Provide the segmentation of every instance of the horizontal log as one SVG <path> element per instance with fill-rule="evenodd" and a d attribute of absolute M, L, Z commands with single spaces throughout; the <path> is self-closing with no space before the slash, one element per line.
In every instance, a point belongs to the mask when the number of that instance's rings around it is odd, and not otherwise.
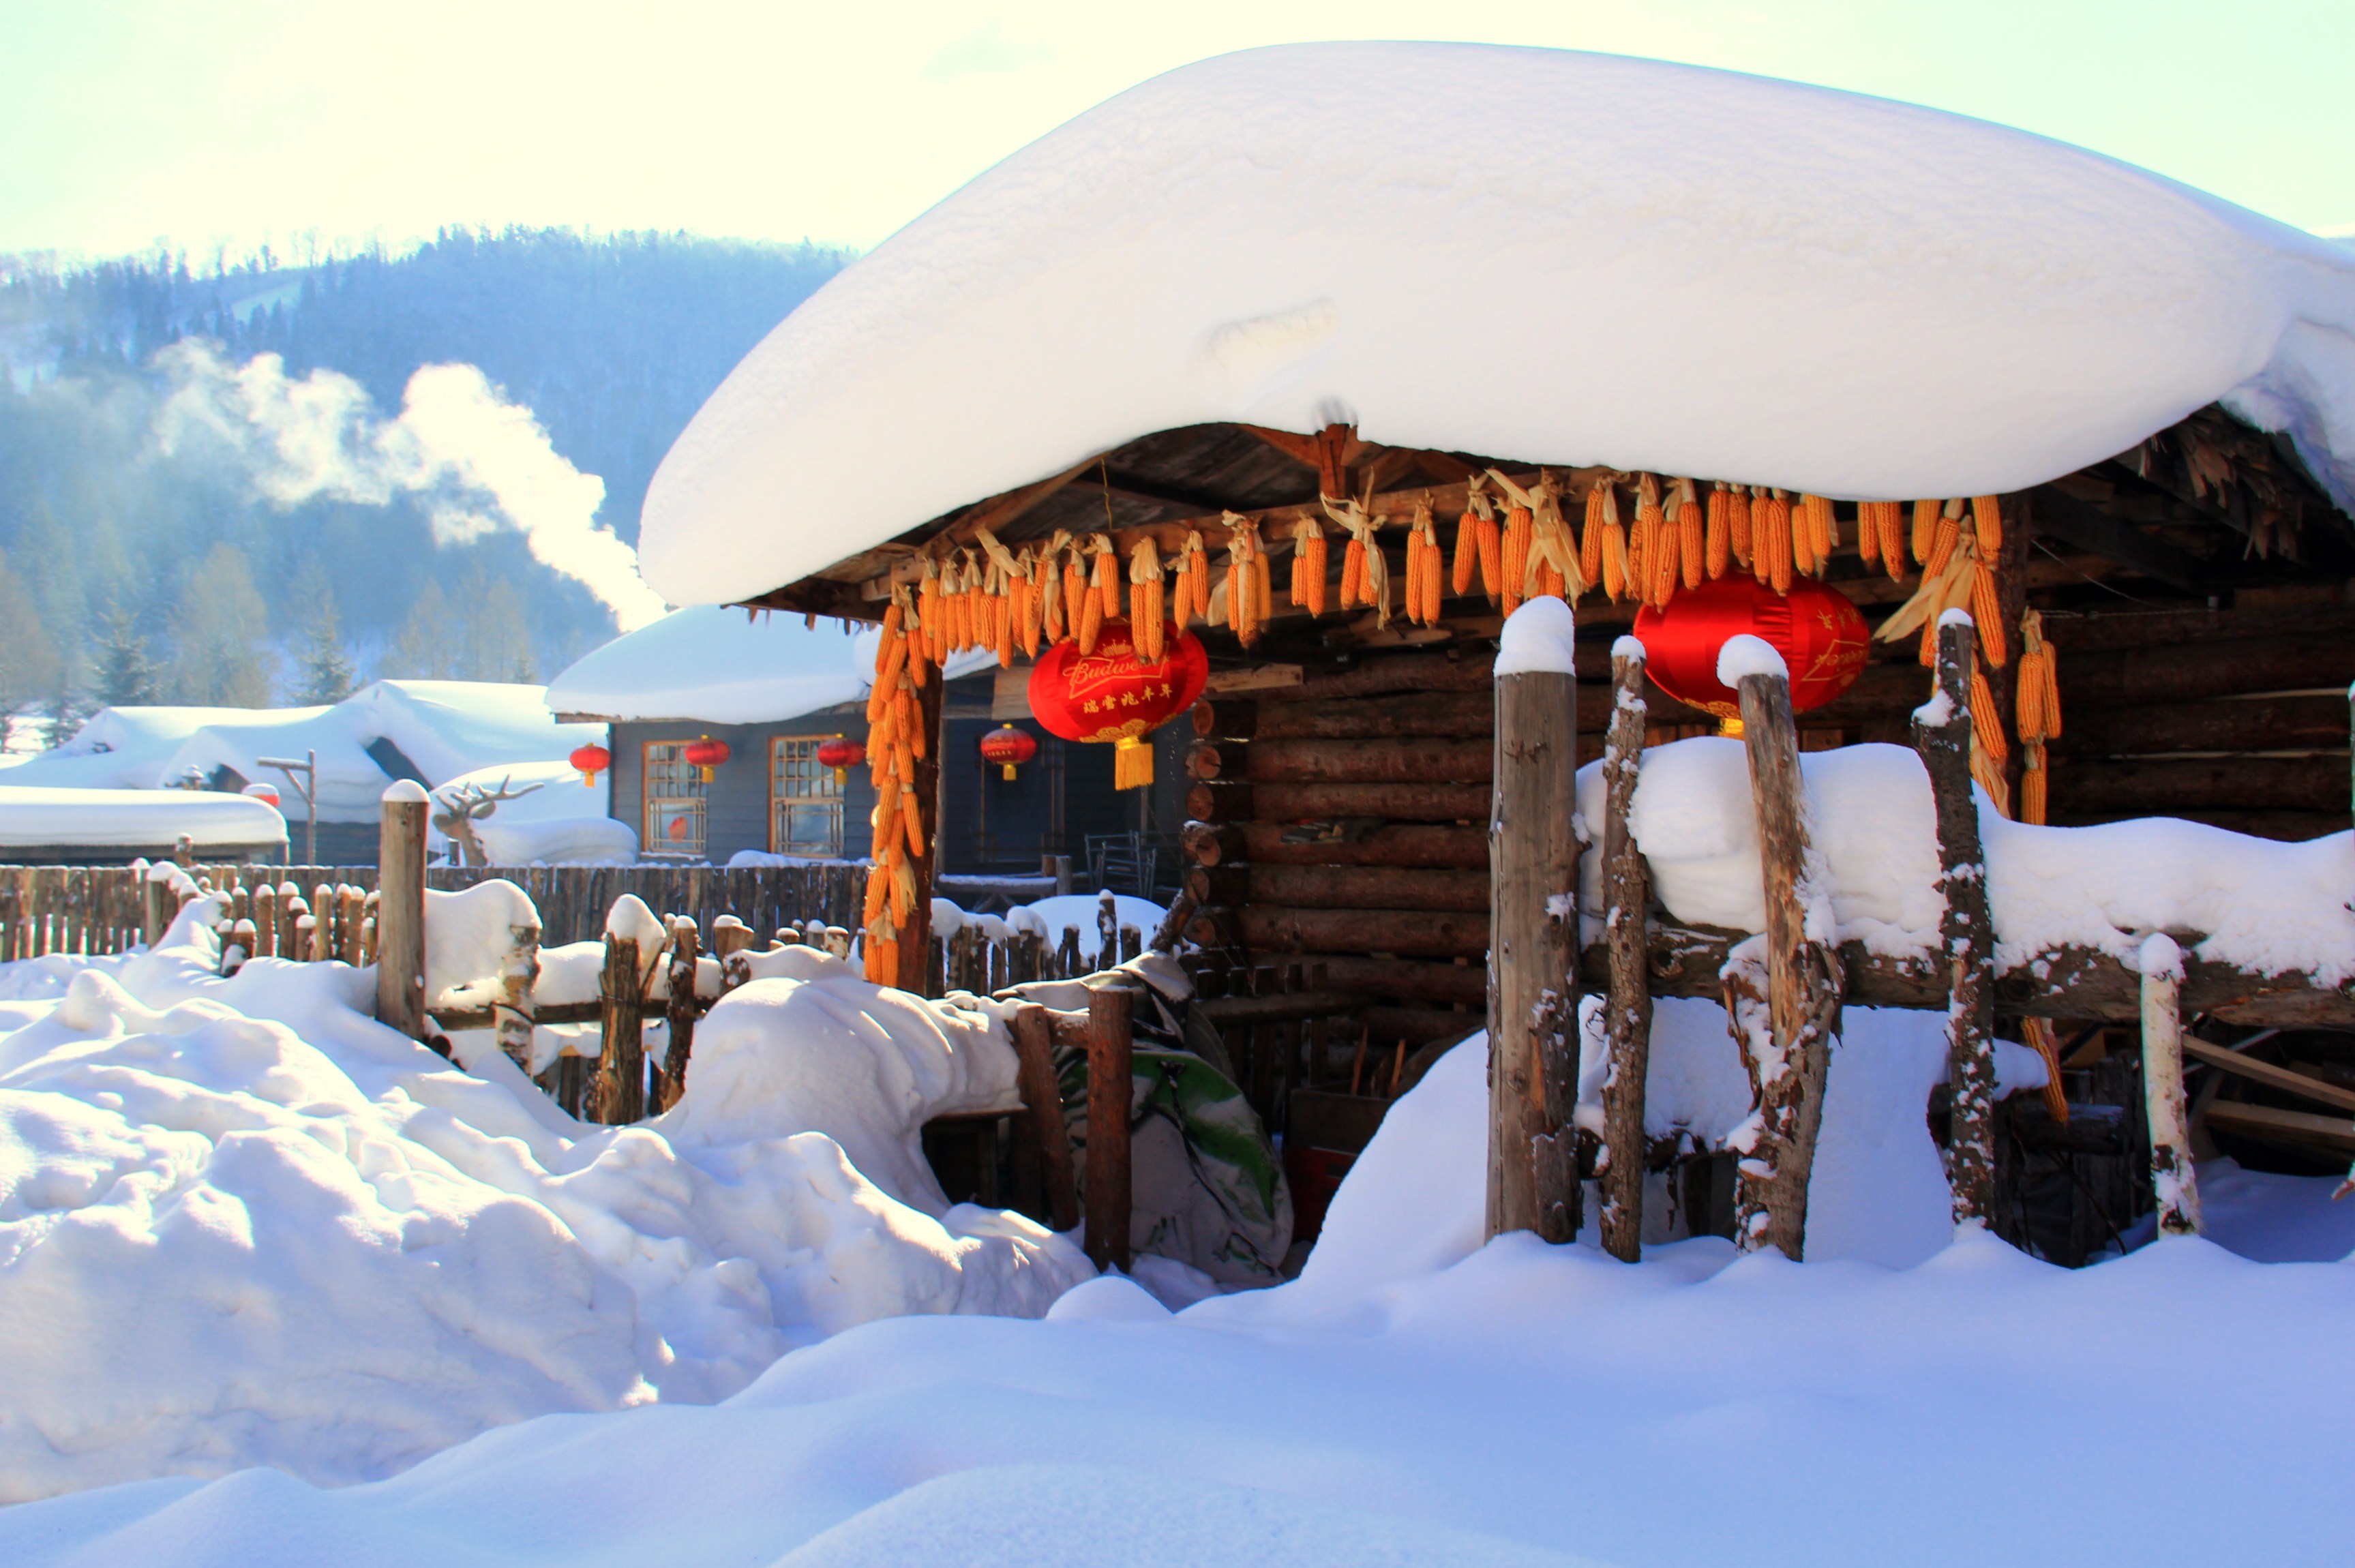
<path fill-rule="evenodd" d="M 1490 805 L 1490 787 L 1483 784 L 1268 784 L 1199 782 L 1188 793 L 1188 814 L 1190 819 L 1211 824 L 1247 821 L 1296 822 L 1316 818 L 1369 817 L 1416 822 L 1486 822 Z"/>
<path fill-rule="evenodd" d="M 2065 656 L 2110 649 L 2147 648 L 2198 643 L 2217 643 L 2268 636 L 2347 637 L 2355 634 L 2355 605 L 2342 596 L 2303 603 L 2241 604 L 2212 610 L 2201 603 L 2158 610 L 2135 609 L 2071 614 L 2047 611 L 2043 623 L 2044 636 Z"/>
<path fill-rule="evenodd" d="M 2067 712 L 2065 731 L 2051 744 L 2052 754 L 2064 760 L 2176 752 L 2347 749 L 2350 738 L 2350 706 L 2343 695 L 2266 698 L 2119 708 L 2076 709 Z"/>
<path fill-rule="evenodd" d="M 1232 740 L 1197 740 L 1188 749 L 1184 763 L 1185 775 L 1193 780 L 1241 779 L 1244 773 L 1244 760 L 1250 750 L 1249 742 Z"/>
<path fill-rule="evenodd" d="M 1248 741 L 1257 732 L 1259 707 L 1256 702 L 1248 699 L 1206 699 L 1198 702 L 1189 714 L 1193 735 L 1200 739 Z"/>
<path fill-rule="evenodd" d="M 2054 767 L 2050 786 L 2051 811 L 2070 814 L 2113 813 L 2161 816 L 2190 808 L 2325 811 L 2347 806 L 2350 791 L 2350 765 L 2347 757 L 2268 758 L 2243 755 L 2212 758 L 2073 763 Z"/>
<path fill-rule="evenodd" d="M 2289 842 L 2304 841 L 2349 829 L 2350 822 L 2349 811 L 2254 811 L 2178 809 L 2169 815 L 2254 837 Z M 2078 826 L 2140 817 L 2146 814 L 2126 812 L 2053 813 L 2050 819 L 2058 826 Z"/>
<path fill-rule="evenodd" d="M 2077 653 L 2060 647 L 2057 662 L 2064 716 L 2081 708 L 2189 702 L 2243 694 L 2347 688 L 2355 677 L 2355 641 L 2338 641 L 2298 635 L 2214 642 L 2166 656 L 2156 656 L 2147 648 L 2125 648 Z"/>
<path fill-rule="evenodd" d="M 1201 912 L 1188 935 L 1202 945 L 1241 945 L 1255 955 L 1332 950 L 1417 956 L 1485 956 L 1487 944 L 1487 913 L 1388 909 L 1323 909 L 1265 905 L 1246 905 Z"/>
<path fill-rule="evenodd" d="M 2140 976 L 2105 953 L 2072 946 L 2041 955 L 1997 976 L 1997 1007 L 2002 1014 L 2129 1023 L 2140 1017 Z M 2254 1027 L 2355 1029 L 2355 988 L 2344 991 L 2317 986 L 2302 974 L 2257 976 L 2215 962 L 2188 958 L 2180 1002 L 2186 1016 L 2203 1013 L 2228 1023 Z M 1943 1009 L 1946 1003 L 1944 978 L 1925 956 L 1893 957 L 1867 952 L 1859 942 L 1840 948 L 1849 983 L 1844 998 L 1852 1005 Z M 1727 952 L 1744 933 L 1696 926 L 1657 925 L 1652 930 L 1650 964 L 1655 996 L 1720 997 L 1718 974 Z M 1591 986 L 1600 987 L 1606 974 L 1604 946 L 1598 943 L 1582 950 L 1580 967 Z"/>
<path fill-rule="evenodd" d="M 1251 744 L 1243 759 L 1241 777 L 1262 784 L 1349 783 L 1485 783 L 1492 776 L 1493 743 L 1485 736 L 1476 740 L 1436 738 L 1355 740 L 1314 739 L 1259 740 Z"/>
<path fill-rule="evenodd" d="M 1487 866 L 1487 837 L 1485 828 L 1431 824 L 1381 824 L 1367 819 L 1293 825 L 1254 822 L 1221 825 L 1188 823 L 1182 836 L 1185 851 L 1196 865 L 1215 866 L 1230 863 L 1419 867 L 1476 869 L 1485 873 Z"/>
<path fill-rule="evenodd" d="M 1486 965 L 1421 962 L 1352 955 L 1305 955 L 1299 961 L 1312 968 L 1322 966 L 1327 984 L 1376 997 L 1444 1003 L 1463 1003 L 1476 1008 L 1486 1007 Z"/>
<path fill-rule="evenodd" d="M 1464 1036 L 1486 1028 L 1486 1012 L 1458 1012 L 1449 1009 L 1385 1007 L 1368 1007 L 1359 1016 L 1374 1048 L 1388 1047 L 1402 1040 L 1410 1051 L 1435 1040 Z M 1387 1083 L 1388 1062 L 1384 1063 L 1384 1080 Z"/>
<path fill-rule="evenodd" d="M 2288 1068 L 2278 1066 L 2187 1035 L 2181 1041 L 2183 1051 L 2210 1066 L 2251 1080 L 2273 1089 L 2344 1111 L 2355 1111 L 2355 1090 Z"/>
<path fill-rule="evenodd" d="M 1204 905 L 1272 904 L 1331 909 L 1409 906 L 1420 910 L 1465 912 L 1487 910 L 1489 899 L 1489 879 L 1486 870 L 1266 864 L 1256 862 L 1198 869 L 1188 874 L 1188 887 Z"/>
<path fill-rule="evenodd" d="M 1297 1020 L 1359 1011 L 1368 1006 L 1368 997 L 1357 992 L 1327 989 L 1208 998 L 1196 1001 L 1194 1007 L 1213 1022 L 1222 1026 L 1245 1023 Z"/>
<path fill-rule="evenodd" d="M 2344 1116 L 2325 1115 L 2218 1099 L 2211 1103 L 2202 1115 L 2210 1129 L 2320 1152 L 2340 1159 L 2355 1154 L 2355 1124 Z"/>
<path fill-rule="evenodd" d="M 1336 699 L 1409 692 L 1452 691 L 1488 691 L 1492 686 L 1493 653 L 1464 654 L 1457 657 L 1437 652 L 1369 655 L 1346 669 L 1307 677 L 1300 684 L 1259 693 L 1263 709 L 1288 703 L 1329 701 Z"/>

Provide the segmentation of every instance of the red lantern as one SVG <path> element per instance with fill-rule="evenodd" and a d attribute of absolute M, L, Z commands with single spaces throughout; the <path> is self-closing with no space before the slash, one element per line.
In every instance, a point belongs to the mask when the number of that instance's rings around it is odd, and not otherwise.
<path fill-rule="evenodd" d="M 986 762 L 1002 765 L 1004 779 L 1010 782 L 1017 778 L 1017 765 L 1031 761 L 1038 753 L 1039 744 L 1035 737 L 1015 726 L 1006 725 L 983 736 L 978 742 L 979 753 Z"/>
<path fill-rule="evenodd" d="M 1775 648 L 1789 667 L 1793 710 L 1806 711 L 1829 703 L 1853 684 L 1867 661 L 1869 627 L 1852 603 L 1835 589 L 1815 582 L 1797 582 L 1785 597 L 1744 574 L 1732 574 L 1691 589 L 1679 589 L 1665 610 L 1646 606 L 1636 615 L 1634 633 L 1646 647 L 1647 675 L 1671 698 L 1717 715 L 1731 733 L 1739 733 L 1739 695 L 1718 681 L 1715 668 L 1721 648 L 1734 635 L 1755 635 Z"/>
<path fill-rule="evenodd" d="M 683 760 L 698 769 L 702 782 L 709 784 L 712 781 L 713 770 L 730 761 L 731 750 L 726 742 L 707 736 L 687 743 L 682 750 Z"/>
<path fill-rule="evenodd" d="M 1093 655 L 1082 656 L 1076 641 L 1059 644 L 1035 666 L 1028 688 L 1033 716 L 1051 733 L 1074 741 L 1116 743 L 1115 786 L 1122 790 L 1153 784 L 1152 750 L 1142 739 L 1166 721 L 1188 710 L 1202 694 L 1208 677 L 1207 656 L 1199 639 L 1185 631 L 1166 638 L 1162 661 L 1149 665 L 1138 661 L 1125 620 L 1104 621 Z"/>
<path fill-rule="evenodd" d="M 865 746 L 860 741 L 839 736 L 820 742 L 815 751 L 815 757 L 820 765 L 834 769 L 837 787 L 847 784 L 847 770 L 864 762 L 866 757 Z"/>
<path fill-rule="evenodd" d="M 598 773 L 612 766 L 612 754 L 606 747 L 592 742 L 575 749 L 569 756 L 569 764 L 582 773 L 584 786 L 593 787 Z"/>

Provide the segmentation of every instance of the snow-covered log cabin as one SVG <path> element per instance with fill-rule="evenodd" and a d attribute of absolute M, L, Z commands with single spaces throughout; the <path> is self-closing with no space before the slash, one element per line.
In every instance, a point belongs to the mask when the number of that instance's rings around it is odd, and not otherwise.
<path fill-rule="evenodd" d="M 646 500 L 642 569 L 665 597 L 887 624 L 905 669 L 975 645 L 1021 666 L 1080 639 L 1162 645 L 1177 687 L 1188 636 L 1208 658 L 1204 699 L 1185 712 L 1191 924 L 1215 992 L 1277 965 L 1295 993 L 1225 1008 L 1228 1048 L 1273 1126 L 1309 1092 L 1363 1101 L 1422 1049 L 1497 1022 L 1490 968 L 1497 640 L 1517 604 L 1552 594 L 1574 606 L 1578 758 L 1603 753 L 1615 642 L 1633 632 L 1648 659 L 1641 782 L 1626 821 L 1648 874 L 1651 992 L 1720 997 L 1729 949 L 1764 926 L 1751 788 L 1717 656 L 1731 635 L 1761 635 L 1787 662 L 1813 841 L 1806 873 L 1850 1005 L 1945 1008 L 1943 875 L 1914 729 L 1948 610 L 1972 615 L 1970 773 L 1981 789 L 1998 1029 L 2041 1046 L 2054 1075 L 2041 1142 L 2013 1136 L 2002 1225 L 2062 1258 L 2089 1251 L 2083 1201 L 2033 1214 L 2028 1154 L 2095 1137 L 2134 1168 L 2136 964 L 2155 933 L 2183 946 L 2183 1014 L 2222 1041 L 2279 1027 L 2299 1042 L 2279 1072 L 2355 1088 L 2355 960 L 2347 692 L 2355 650 L 2355 252 L 2140 170 L 2020 132 L 1913 106 L 1719 71 L 1591 55 L 1452 45 L 1349 44 L 1266 48 L 1186 67 L 1113 99 L 981 175 L 831 282 L 750 354 L 669 453 Z M 884 821 L 869 948 L 921 963 L 933 783 L 919 742 L 906 853 Z M 2355 1127 L 2307 1111 L 2210 1119 L 2198 1135 L 2242 1152 L 2345 1159 Z M 1646 1164 L 1688 1169 L 1689 1224 L 1727 1226 L 1721 1150 L 1653 1124 Z M 1603 987 L 1601 778 L 1581 781 L 1583 984 Z M 937 679 L 868 716 L 937 741 Z M 2245 1078 L 2211 1072 L 2210 1102 L 2279 1109 Z M 1058 692 L 1120 677 L 1059 656 Z M 2058 1129 L 2071 1100 L 2122 1106 Z"/>

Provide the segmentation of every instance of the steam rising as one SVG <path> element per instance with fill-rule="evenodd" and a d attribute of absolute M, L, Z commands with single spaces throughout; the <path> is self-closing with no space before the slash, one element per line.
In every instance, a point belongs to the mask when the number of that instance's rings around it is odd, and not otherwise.
<path fill-rule="evenodd" d="M 400 495 L 420 499 L 438 543 L 460 545 L 504 526 L 522 533 L 534 558 L 584 584 L 610 608 L 625 634 L 663 616 L 666 607 L 639 577 L 634 549 L 593 520 L 605 494 L 602 479 L 579 471 L 557 453 L 529 408 L 506 401 L 477 368 L 465 364 L 428 365 L 411 375 L 398 419 L 383 421 L 361 384 L 337 372 L 316 368 L 299 381 L 287 376 L 280 356 L 264 354 L 233 367 L 212 343 L 189 339 L 157 353 L 172 388 L 155 423 L 159 445 L 168 454 L 200 434 L 228 448 L 265 499 L 282 508 L 322 498 L 383 507 Z"/>

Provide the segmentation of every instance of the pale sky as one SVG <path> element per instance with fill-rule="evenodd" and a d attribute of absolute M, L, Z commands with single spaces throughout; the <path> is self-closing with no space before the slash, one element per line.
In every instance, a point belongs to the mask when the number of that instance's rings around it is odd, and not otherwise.
<path fill-rule="evenodd" d="M 1438 37 L 1589 48 L 1732 68 L 1927 103 L 2036 131 L 2128 160 L 2308 229 L 2355 225 L 2355 0 L 1975 0 L 1962 4 L 1875 0 L 1556 0 L 1553 4 L 1181 0 L 1167 5 L 762 5 L 293 0 L 0 0 L 0 251 L 55 250 L 86 258 L 143 250 L 163 237 L 202 261 L 271 238 L 284 257 L 302 231 L 401 244 L 445 223 L 682 229 L 719 235 L 871 245 L 988 165 L 1088 106 L 1166 69 L 1241 47 L 1331 37 Z"/>

